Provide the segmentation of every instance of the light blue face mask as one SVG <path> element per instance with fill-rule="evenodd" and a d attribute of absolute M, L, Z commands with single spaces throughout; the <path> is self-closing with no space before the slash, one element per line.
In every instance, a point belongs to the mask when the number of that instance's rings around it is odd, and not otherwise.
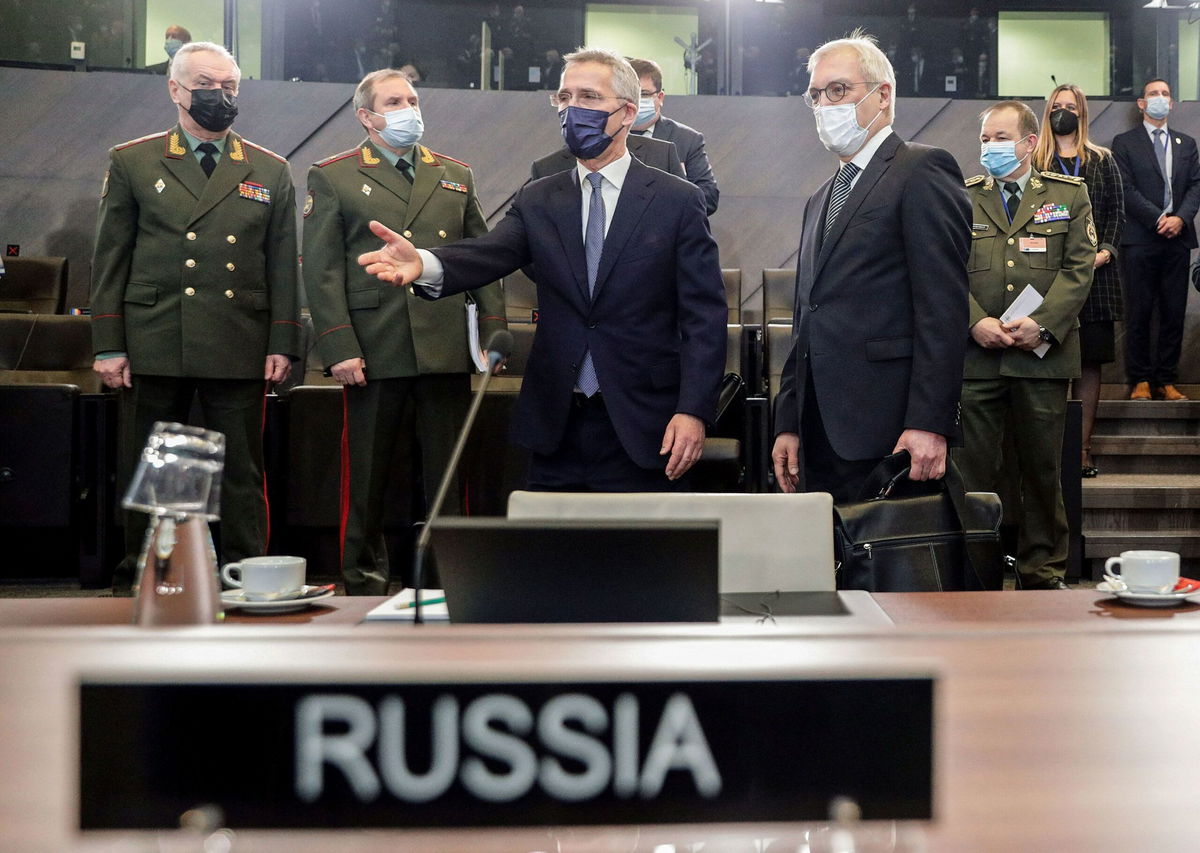
<path fill-rule="evenodd" d="M 423 134 L 423 120 L 419 109 L 409 107 L 381 114 L 373 111 L 368 111 L 385 119 L 386 124 L 385 128 L 379 131 L 381 137 L 386 144 L 393 148 L 402 149 L 410 148 L 418 142 Z"/>
<path fill-rule="evenodd" d="M 634 126 L 640 127 L 649 123 L 655 119 L 656 115 L 654 96 L 649 97 L 643 97 L 639 99 L 639 109 L 634 122 Z"/>
<path fill-rule="evenodd" d="M 178 39 L 169 39 L 165 41 L 164 49 L 170 60 L 173 59 L 175 55 L 184 43 Z"/>
<path fill-rule="evenodd" d="M 1002 178 L 1015 172 L 1020 166 L 1023 158 L 1018 158 L 1015 153 L 1016 141 L 1002 141 L 985 143 L 981 147 L 980 163 L 990 175 L 996 178 Z"/>
<path fill-rule="evenodd" d="M 1166 96 L 1152 96 L 1146 100 L 1146 107 L 1145 111 L 1148 116 L 1156 120 L 1161 120 L 1166 118 L 1170 110 L 1170 98 Z"/>

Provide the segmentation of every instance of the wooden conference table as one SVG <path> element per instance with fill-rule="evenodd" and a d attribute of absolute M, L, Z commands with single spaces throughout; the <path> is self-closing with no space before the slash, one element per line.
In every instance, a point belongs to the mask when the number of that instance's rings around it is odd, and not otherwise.
<path fill-rule="evenodd" d="M 287 616 L 234 616 L 213 627 L 160 630 L 130 628 L 128 599 L 0 600 L 0 849 L 97 851 L 201 849 L 179 833 L 78 832 L 78 682 L 86 677 L 228 682 L 296 681 L 386 683 L 455 680 L 843 677 L 926 674 L 936 676 L 934 759 L 935 820 L 927 825 L 872 826 L 877 844 L 854 850 L 1002 851 L 1189 851 L 1196 848 L 1195 796 L 1200 785 L 1200 604 L 1157 610 L 1129 607 L 1094 591 L 851 595 L 854 616 L 834 627 L 829 616 L 761 624 L 751 618 L 717 626 L 465 626 L 357 623 L 380 599 L 331 598 L 325 607 Z M 389 849 L 444 851 L 654 851 L 659 844 L 686 850 L 704 840 L 704 851 L 818 851 L 829 836 L 799 824 L 671 826 L 410 831 L 374 830 L 238 832 L 233 850 L 364 852 Z M 229 733 L 229 771 L 254 758 L 253 744 L 239 743 L 235 721 L 212 720 Z"/>

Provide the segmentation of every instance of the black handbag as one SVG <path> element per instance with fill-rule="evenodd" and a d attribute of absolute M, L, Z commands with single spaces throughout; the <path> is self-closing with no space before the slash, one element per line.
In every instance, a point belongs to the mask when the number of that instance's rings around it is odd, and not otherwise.
<path fill-rule="evenodd" d="M 906 450 L 882 460 L 869 477 L 863 491 L 869 498 L 834 506 L 835 548 L 837 552 L 836 581 L 838 589 L 859 589 L 877 592 L 975 590 L 1001 590 L 1004 564 L 999 532 L 1003 508 L 997 493 L 966 492 L 960 472 L 948 457 L 945 478 L 925 484 L 908 481 L 909 457 Z"/>

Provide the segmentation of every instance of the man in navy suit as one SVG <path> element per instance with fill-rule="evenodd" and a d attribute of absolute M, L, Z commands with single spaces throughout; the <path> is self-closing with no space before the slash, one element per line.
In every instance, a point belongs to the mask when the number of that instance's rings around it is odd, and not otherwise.
<path fill-rule="evenodd" d="M 1125 285 L 1125 355 L 1127 379 L 1131 386 L 1130 399 L 1187 400 L 1175 387 L 1182 344 L 1187 297 L 1187 275 L 1190 251 L 1198 246 L 1194 222 L 1200 203 L 1200 163 L 1194 138 L 1166 126 L 1172 101 L 1168 82 L 1155 79 L 1147 83 L 1137 104 L 1143 115 L 1142 124 L 1114 137 L 1112 151 L 1122 174 L 1127 218 L 1123 233 L 1121 258 Z M 1158 315 L 1158 340 L 1152 353 L 1150 336 L 1156 307 Z"/>
<path fill-rule="evenodd" d="M 805 208 L 798 262 L 793 345 L 784 368 L 775 408 L 774 471 L 780 487 L 789 493 L 799 488 L 801 436 L 806 490 L 831 492 L 836 502 L 854 499 L 881 457 L 906 448 L 912 457 L 911 479 L 938 479 L 944 474 L 948 439 L 959 434 L 958 410 L 969 321 L 967 261 L 971 228 L 971 208 L 956 160 L 944 150 L 905 142 L 893 133 L 895 79 L 893 67 L 872 38 L 858 35 L 828 43 L 812 54 L 807 102 L 814 109 L 820 141 L 841 160 L 838 172 L 810 198 Z"/>
<path fill-rule="evenodd" d="M 529 183 L 520 190 L 506 216 L 489 234 L 428 251 L 414 249 L 407 240 L 376 222 L 371 227 L 386 245 L 359 258 L 369 273 L 397 285 L 411 284 L 427 299 L 461 293 L 532 263 L 538 272 L 539 320 L 512 425 L 513 440 L 532 451 L 528 488 L 567 491 L 652 491 L 676 488 L 703 450 L 706 424 L 713 422 L 725 362 L 726 304 L 716 245 L 709 231 L 702 192 L 686 181 L 640 163 L 627 152 L 625 140 L 637 112 L 638 78 L 626 60 L 608 51 L 585 49 L 568 56 L 557 98 L 564 138 L 577 160 L 575 168 Z"/>

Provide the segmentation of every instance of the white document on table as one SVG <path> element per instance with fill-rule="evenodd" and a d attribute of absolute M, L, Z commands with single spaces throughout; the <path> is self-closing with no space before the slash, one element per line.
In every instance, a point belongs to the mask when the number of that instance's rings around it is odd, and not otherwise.
<path fill-rule="evenodd" d="M 1043 297 L 1031 284 L 1027 285 L 999 319 L 1002 324 L 1007 325 L 1013 321 L 1022 317 L 1027 317 L 1043 303 Z M 1040 358 L 1044 357 L 1051 345 L 1049 342 L 1044 342 L 1031 351 Z"/>
<path fill-rule="evenodd" d="M 415 609 L 412 605 L 414 598 L 414 589 L 405 587 L 401 592 L 385 601 L 366 614 L 365 621 L 414 621 Z M 444 591 L 440 589 L 422 589 L 422 618 L 427 621 L 449 621 L 449 616 Z"/>

